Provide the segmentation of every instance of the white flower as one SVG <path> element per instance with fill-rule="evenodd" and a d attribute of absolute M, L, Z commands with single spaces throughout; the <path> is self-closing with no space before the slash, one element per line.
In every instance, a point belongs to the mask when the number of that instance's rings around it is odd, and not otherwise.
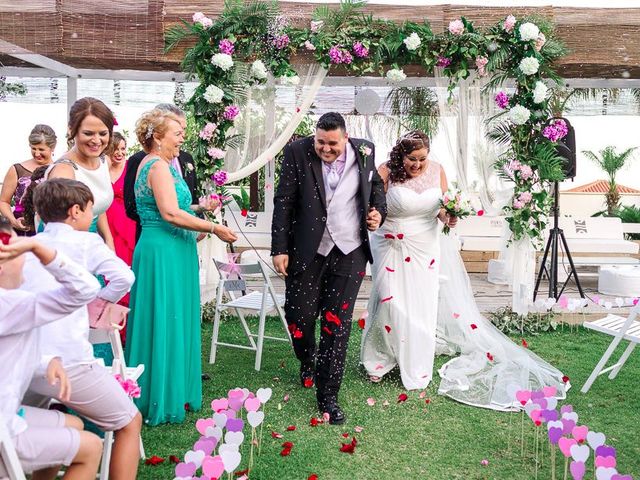
<path fill-rule="evenodd" d="M 282 85 L 287 85 L 294 86 L 299 84 L 300 80 L 300 78 L 296 75 L 292 76 L 284 76 L 280 77 L 280 81 Z"/>
<path fill-rule="evenodd" d="M 538 27 L 534 24 L 530 22 L 522 24 L 519 28 L 520 37 L 522 41 L 529 41 L 537 39 L 540 32 Z"/>
<path fill-rule="evenodd" d="M 224 91 L 215 85 L 211 85 L 206 88 L 204 95 L 205 100 L 210 103 L 220 103 L 224 96 Z"/>
<path fill-rule="evenodd" d="M 213 20 L 207 17 L 203 17 L 199 22 L 202 26 L 202 27 L 206 29 L 210 28 L 213 24 Z"/>
<path fill-rule="evenodd" d="M 421 40 L 417 33 L 414 32 L 408 37 L 403 40 L 404 43 L 407 49 L 411 51 L 416 50 L 421 44 Z"/>
<path fill-rule="evenodd" d="M 394 82 L 394 83 L 403 81 L 406 79 L 406 75 L 403 71 L 402 69 L 391 69 L 386 72 L 386 77 L 389 81 Z"/>
<path fill-rule="evenodd" d="M 533 57 L 526 57 L 521 60 L 519 65 L 519 69 L 526 75 L 532 75 L 538 72 L 540 64 L 537 58 Z"/>
<path fill-rule="evenodd" d="M 194 23 L 199 22 L 204 18 L 205 18 L 205 15 L 201 12 L 195 12 L 193 15 L 192 19 Z"/>
<path fill-rule="evenodd" d="M 464 23 L 459 19 L 457 19 L 450 22 L 448 28 L 449 32 L 454 35 L 460 35 L 464 32 L 465 26 L 464 28 Z"/>
<path fill-rule="evenodd" d="M 545 100 L 547 96 L 548 88 L 543 82 L 537 80 L 533 93 L 533 99 L 534 103 L 541 103 Z"/>
<path fill-rule="evenodd" d="M 232 57 L 230 55 L 222 53 L 218 53 L 213 55 L 211 59 L 211 63 L 225 71 L 229 70 L 234 64 Z"/>
<path fill-rule="evenodd" d="M 264 63 L 260 60 L 255 60 L 251 66 L 250 72 L 251 76 L 259 80 L 266 79 L 268 72 L 266 67 Z"/>
<path fill-rule="evenodd" d="M 304 43 L 305 48 L 310 51 L 315 51 L 316 49 L 315 45 L 311 42 L 308 40 L 307 39 Z"/>
<path fill-rule="evenodd" d="M 531 113 L 527 108 L 523 106 L 518 104 L 511 108 L 508 113 L 508 117 L 514 124 L 519 125 L 523 125 L 529 120 Z"/>
<path fill-rule="evenodd" d="M 316 33 L 321 29 L 324 24 L 324 21 L 311 21 L 310 24 L 310 28 L 311 32 Z"/>

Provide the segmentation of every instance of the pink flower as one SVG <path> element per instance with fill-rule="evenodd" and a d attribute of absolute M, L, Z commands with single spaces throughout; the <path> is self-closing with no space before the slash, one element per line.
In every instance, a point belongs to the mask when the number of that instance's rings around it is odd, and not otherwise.
<path fill-rule="evenodd" d="M 289 45 L 290 41 L 290 40 L 287 34 L 285 34 L 274 37 L 272 42 L 276 49 L 281 50 L 285 48 Z"/>
<path fill-rule="evenodd" d="M 478 75 L 482 77 L 486 75 L 486 73 L 485 68 L 488 63 L 488 61 L 487 57 L 481 56 L 477 57 L 475 62 L 478 70 Z"/>
<path fill-rule="evenodd" d="M 234 52 L 235 48 L 234 43 L 227 39 L 224 39 L 219 42 L 219 48 L 220 52 L 228 55 L 232 55 Z"/>
<path fill-rule="evenodd" d="M 480 462 L 482 466 L 487 466 L 489 465 L 489 461 L 485 459 L 484 459 Z"/>
<path fill-rule="evenodd" d="M 371 155 L 372 151 L 372 149 L 370 147 L 366 146 L 363 148 L 363 152 L 365 156 L 367 156 Z"/>
<path fill-rule="evenodd" d="M 211 27 L 213 24 L 213 20 L 207 17 L 203 17 L 198 23 L 200 23 L 201 24 L 203 28 L 207 29 Z"/>
<path fill-rule="evenodd" d="M 514 29 L 516 22 L 516 18 L 512 15 L 510 15 L 506 17 L 506 18 L 503 25 L 504 30 L 509 33 Z"/>
<path fill-rule="evenodd" d="M 507 94 L 503 91 L 500 91 L 495 97 L 495 101 L 499 108 L 504 109 L 508 108 L 509 102 L 509 98 Z"/>
<path fill-rule="evenodd" d="M 223 114 L 223 118 L 226 120 L 230 120 L 231 121 L 235 119 L 235 118 L 239 113 L 239 108 L 235 105 L 231 105 L 226 107 Z"/>
<path fill-rule="evenodd" d="M 531 193 L 527 191 L 528 192 L 523 192 L 519 195 L 518 200 L 524 204 L 528 204 L 532 199 L 532 195 Z"/>
<path fill-rule="evenodd" d="M 312 51 L 316 50 L 316 49 L 315 45 L 308 40 L 306 41 L 305 41 L 304 45 L 306 49 Z"/>
<path fill-rule="evenodd" d="M 451 59 L 442 56 L 438 56 L 436 66 L 440 67 L 444 67 L 444 68 L 448 67 L 451 63 Z"/>
<path fill-rule="evenodd" d="M 362 58 L 368 57 L 369 53 L 369 50 L 360 42 L 355 42 L 353 45 L 353 51 L 356 56 Z"/>
<path fill-rule="evenodd" d="M 199 132 L 199 136 L 201 139 L 209 141 L 212 138 L 217 126 L 216 124 L 210 122 L 205 125 L 205 127 Z"/>
<path fill-rule="evenodd" d="M 540 32 L 535 42 L 534 49 L 539 52 L 542 48 L 546 42 L 546 38 L 544 34 Z"/>
<path fill-rule="evenodd" d="M 533 176 L 533 172 L 530 166 L 526 165 L 522 165 L 520 168 L 520 177 L 521 179 L 526 181 L 527 180 Z"/>
<path fill-rule="evenodd" d="M 205 16 L 202 12 L 196 12 L 193 14 L 192 21 L 195 23 L 199 23 Z"/>
<path fill-rule="evenodd" d="M 113 376 L 120 384 L 124 390 L 127 395 L 131 398 L 139 398 L 141 394 L 141 390 L 139 386 L 135 380 L 129 379 L 123 379 L 121 375 L 117 374 Z"/>
<path fill-rule="evenodd" d="M 565 121 L 561 119 L 555 119 L 551 124 L 544 128 L 543 132 L 543 136 L 547 138 L 552 142 L 556 142 L 562 138 L 567 135 L 568 131 L 567 125 Z"/>
<path fill-rule="evenodd" d="M 210 147 L 207 151 L 208 155 L 214 159 L 221 159 L 225 157 L 226 152 L 218 148 L 214 147 Z"/>
<path fill-rule="evenodd" d="M 526 205 L 518 199 L 514 199 L 513 204 L 513 208 L 516 209 L 520 209 L 524 207 Z"/>
<path fill-rule="evenodd" d="M 464 23 L 459 19 L 457 19 L 450 22 L 448 28 L 449 32 L 454 35 L 460 35 L 464 32 L 465 26 L 464 28 Z"/>
<path fill-rule="evenodd" d="M 343 63 L 348 64 L 352 63 L 353 59 L 352 55 L 348 51 L 337 46 L 333 46 L 329 51 L 329 55 L 331 62 L 335 64 L 339 64 Z"/>
<path fill-rule="evenodd" d="M 211 178 L 217 186 L 221 186 L 225 184 L 227 181 L 227 172 L 223 170 L 219 170 L 213 174 Z"/>

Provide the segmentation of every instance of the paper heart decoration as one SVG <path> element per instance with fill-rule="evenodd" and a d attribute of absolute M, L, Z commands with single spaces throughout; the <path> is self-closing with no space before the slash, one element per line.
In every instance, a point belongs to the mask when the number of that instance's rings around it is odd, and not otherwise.
<path fill-rule="evenodd" d="M 236 398 L 244 399 L 245 395 L 242 389 L 240 388 L 235 388 L 237 389 L 230 390 L 228 393 L 228 397 L 229 399 Z"/>
<path fill-rule="evenodd" d="M 531 412 L 539 408 L 538 407 L 538 406 L 532 403 L 529 403 L 524 406 L 525 413 L 526 412 L 529 417 L 531 416 Z"/>
<path fill-rule="evenodd" d="M 265 403 L 271 398 L 272 394 L 272 389 L 270 388 L 259 388 L 256 393 L 257 398 L 258 398 L 263 405 Z"/>
<path fill-rule="evenodd" d="M 220 453 L 221 458 L 224 465 L 224 470 L 228 473 L 232 473 L 241 462 L 241 454 L 237 451 L 226 451 Z"/>
<path fill-rule="evenodd" d="M 630 475 L 626 475 L 614 474 L 611 478 L 611 480 L 633 480 L 633 477 Z"/>
<path fill-rule="evenodd" d="M 225 441 L 227 444 L 236 445 L 241 445 L 244 439 L 244 435 L 241 431 L 236 432 L 230 431 L 225 434 Z"/>
<path fill-rule="evenodd" d="M 608 310 L 610 310 L 611 309 L 613 305 L 612 302 L 608 301 L 607 301 L 605 302 L 604 303 L 604 308 Z"/>
<path fill-rule="evenodd" d="M 563 413 L 562 415 L 562 419 L 571 420 L 577 423 L 578 419 L 578 415 L 577 413 L 572 411 L 572 412 Z"/>
<path fill-rule="evenodd" d="M 253 395 L 251 391 L 250 393 L 250 390 L 246 388 L 242 388 L 243 396 L 243 401 L 251 395 Z"/>
<path fill-rule="evenodd" d="M 214 457 L 207 457 L 203 462 L 202 469 L 203 473 L 206 477 L 213 478 L 220 478 L 224 471 L 224 464 L 221 456 L 218 455 Z"/>
<path fill-rule="evenodd" d="M 590 452 L 590 448 L 586 445 L 572 445 L 570 448 L 570 452 L 571 456 L 575 461 L 580 462 L 585 462 L 589 458 Z"/>
<path fill-rule="evenodd" d="M 540 425 L 541 423 L 541 415 L 542 411 L 540 410 L 533 410 L 531 413 L 530 417 L 533 422 L 537 425 Z"/>
<path fill-rule="evenodd" d="M 229 405 L 228 399 L 224 398 L 220 398 L 222 399 L 217 399 L 212 401 L 211 403 L 211 407 L 214 412 L 219 412 L 227 409 Z"/>
<path fill-rule="evenodd" d="M 595 451 L 602 445 L 604 445 L 606 438 L 604 434 L 600 432 L 595 432 L 591 431 L 587 433 L 587 441 L 590 447 Z"/>
<path fill-rule="evenodd" d="M 563 427 L 563 425 L 561 421 L 557 420 L 552 420 L 554 421 L 549 421 L 547 424 L 547 428 L 548 430 L 552 428 L 558 428 L 562 429 Z"/>
<path fill-rule="evenodd" d="M 622 307 L 624 304 L 624 300 L 622 298 L 618 297 L 614 300 L 618 307 Z"/>
<path fill-rule="evenodd" d="M 563 432 L 562 428 L 555 427 L 551 427 L 548 431 L 548 435 L 550 443 L 554 445 L 558 444 L 558 443 L 561 437 L 562 439 Z"/>
<path fill-rule="evenodd" d="M 245 400 L 244 405 L 245 409 L 249 412 L 253 411 L 257 411 L 260 408 L 261 404 L 260 400 L 257 398 L 247 398 L 249 399 Z"/>
<path fill-rule="evenodd" d="M 563 424 L 563 433 L 566 435 L 570 435 L 572 431 L 575 426 L 575 422 L 572 420 L 563 419 L 561 420 Z"/>
<path fill-rule="evenodd" d="M 211 455 L 217 444 L 217 440 L 214 438 L 209 438 L 203 437 L 195 443 L 193 449 L 195 451 L 201 451 L 205 453 L 205 455 Z"/>
<path fill-rule="evenodd" d="M 515 395 L 517 400 L 524 406 L 525 404 L 526 406 L 527 401 L 531 399 L 531 391 L 525 390 L 519 390 L 521 391 L 517 391 Z"/>
<path fill-rule="evenodd" d="M 228 419 L 226 427 L 229 432 L 237 432 L 242 431 L 242 430 L 244 426 L 244 421 L 241 419 Z"/>
<path fill-rule="evenodd" d="M 541 410 L 543 410 L 547 409 L 547 400 L 543 398 L 541 399 L 537 399 L 533 402 L 536 404 L 540 407 Z"/>
<path fill-rule="evenodd" d="M 213 419 L 209 418 L 205 419 L 201 419 L 197 420 L 195 425 L 197 430 L 201 435 L 205 434 L 207 428 L 216 426 L 215 425 L 215 423 Z"/>
<path fill-rule="evenodd" d="M 581 461 L 575 461 L 570 463 L 570 472 L 574 480 L 582 480 L 584 476 L 586 470 L 585 463 Z"/>
<path fill-rule="evenodd" d="M 596 455 L 599 456 L 604 456 L 602 457 L 611 456 L 616 457 L 616 449 L 613 447 L 606 445 L 602 445 L 596 449 Z"/>
<path fill-rule="evenodd" d="M 180 463 L 176 465 L 175 470 L 175 475 L 178 477 L 184 477 L 191 478 L 195 473 L 198 467 L 195 463 L 190 462 L 188 463 Z"/>
<path fill-rule="evenodd" d="M 225 427 L 228 420 L 227 416 L 225 414 L 219 413 L 215 413 L 212 418 L 216 426 L 223 428 Z"/>
<path fill-rule="evenodd" d="M 583 425 L 584 426 L 577 426 L 572 429 L 572 434 L 573 438 L 577 440 L 580 443 L 584 442 L 588 433 L 588 427 Z"/>
<path fill-rule="evenodd" d="M 550 410 L 554 410 L 557 406 L 558 401 L 557 398 L 553 397 L 550 397 L 546 399 L 547 401 L 547 409 Z"/>
<path fill-rule="evenodd" d="M 609 468 L 616 467 L 617 463 L 616 458 L 612 456 L 596 456 L 596 458 L 595 463 L 596 467 L 600 467 Z"/>
<path fill-rule="evenodd" d="M 233 398 L 229 400 L 229 408 L 234 411 L 238 411 L 242 408 L 244 401 L 242 398 Z"/>
<path fill-rule="evenodd" d="M 545 422 L 556 421 L 558 420 L 559 416 L 557 411 L 555 410 L 544 410 L 542 413 L 542 417 Z"/>
<path fill-rule="evenodd" d="M 195 464 L 198 469 L 201 465 L 206 455 L 203 451 L 196 451 L 190 450 L 185 453 L 184 463 L 191 463 Z"/>
<path fill-rule="evenodd" d="M 572 446 L 577 444 L 576 440 L 571 438 L 563 437 L 559 439 L 558 444 L 560 450 L 565 457 L 569 457 L 571 455 L 570 450 Z"/>
<path fill-rule="evenodd" d="M 239 445 L 233 444 L 221 444 L 219 447 L 219 454 L 221 454 L 224 452 L 238 452 L 239 450 Z"/>
<path fill-rule="evenodd" d="M 569 413 L 573 412 L 573 408 L 572 405 L 566 404 L 568 405 L 562 405 L 560 409 L 561 415 L 564 415 L 565 413 Z"/>
<path fill-rule="evenodd" d="M 206 431 L 205 432 L 205 436 L 209 438 L 215 438 L 217 442 L 218 441 L 222 438 L 223 434 L 223 432 L 221 428 L 216 426 L 214 427 L 207 427 Z"/>
<path fill-rule="evenodd" d="M 531 398 L 532 400 L 543 399 L 545 395 L 544 394 L 541 390 L 537 391 L 532 391 L 531 394 Z"/>
<path fill-rule="evenodd" d="M 611 480 L 613 476 L 617 474 L 618 473 L 616 469 L 614 468 L 597 468 L 596 471 L 596 479 L 599 480 Z"/>
<path fill-rule="evenodd" d="M 228 419 L 232 419 L 237 417 L 237 411 L 232 409 L 229 409 L 219 412 L 222 413 L 227 416 Z M 238 410 L 240 408 L 239 406 Z"/>
<path fill-rule="evenodd" d="M 555 396 L 557 392 L 557 388 L 554 386 L 547 386 L 543 388 L 543 392 L 546 398 L 547 397 L 555 397 Z"/>
<path fill-rule="evenodd" d="M 264 412 L 260 411 L 256 412 L 248 412 L 247 416 L 247 420 L 251 427 L 255 428 L 260 425 L 263 421 L 265 416 Z"/>

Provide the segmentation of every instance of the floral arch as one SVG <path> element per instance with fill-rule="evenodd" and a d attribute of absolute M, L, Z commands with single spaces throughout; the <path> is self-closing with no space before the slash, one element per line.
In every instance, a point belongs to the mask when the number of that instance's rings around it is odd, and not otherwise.
<path fill-rule="evenodd" d="M 184 70 L 201 83 L 186 104 L 193 114 L 199 136 L 193 153 L 202 180 L 212 178 L 220 189 L 228 178 L 223 169 L 226 150 L 234 147 L 238 140 L 234 133 L 234 122 L 243 108 L 242 100 L 245 89 L 275 78 L 282 84 L 295 85 L 299 80 L 291 62 L 295 56 L 306 55 L 326 69 L 338 68 L 348 76 L 382 75 L 392 84 L 406 80 L 404 67 L 417 64 L 428 74 L 438 67 L 448 79 L 450 93 L 460 80 L 468 78 L 472 70 L 489 79 L 485 90 L 490 92 L 515 79 L 514 94 L 499 91 L 494 100 L 502 110 L 495 120 L 490 137 L 507 148 L 495 164 L 498 174 L 511 180 L 515 185 L 513 201 L 504 208 L 514 241 L 529 238 L 535 242 L 541 240 L 552 199 L 549 183 L 564 178 L 561 159 L 556 152 L 556 142 L 566 134 L 566 124 L 561 120 L 554 120 L 549 105 L 550 88 L 560 80 L 552 66 L 553 61 L 566 53 L 564 46 L 554 38 L 553 26 L 543 18 L 516 18 L 510 15 L 496 25 L 480 30 L 464 17 L 451 20 L 445 33 L 434 33 L 426 20 L 421 23 L 407 21 L 399 24 L 362 13 L 365 2 L 345 1 L 337 8 L 322 6 L 317 8 L 309 25 L 295 26 L 280 14 L 277 4 L 262 2 L 244 3 L 239 0 L 225 3 L 224 12 L 214 20 L 199 12 L 167 33 L 167 50 L 171 49 L 185 38 L 194 37 L 197 43 L 186 52 L 182 65 Z"/>

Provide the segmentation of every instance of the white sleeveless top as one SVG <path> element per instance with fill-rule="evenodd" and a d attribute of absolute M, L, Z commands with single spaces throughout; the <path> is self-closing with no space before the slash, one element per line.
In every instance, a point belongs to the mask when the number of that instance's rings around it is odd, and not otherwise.
<path fill-rule="evenodd" d="M 94 170 L 90 170 L 67 158 L 63 157 L 50 166 L 45 175 L 46 180 L 54 166 L 60 163 L 65 163 L 70 165 L 74 168 L 75 179 L 85 184 L 91 191 L 94 197 L 93 214 L 97 217 L 106 211 L 110 206 L 113 201 L 114 196 L 109 171 L 108 163 L 102 158 L 98 168 Z"/>

